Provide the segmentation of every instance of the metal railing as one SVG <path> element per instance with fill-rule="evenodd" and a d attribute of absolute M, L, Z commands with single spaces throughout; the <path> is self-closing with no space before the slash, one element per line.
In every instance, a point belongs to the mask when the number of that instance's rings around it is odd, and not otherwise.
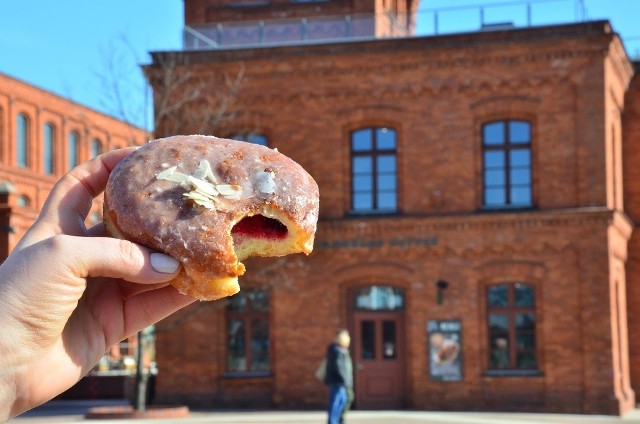
<path fill-rule="evenodd" d="M 353 14 L 334 16 L 312 16 L 300 18 L 223 22 L 194 26 L 185 26 L 183 33 L 183 50 L 200 50 L 329 42 L 342 42 L 352 40 L 438 35 L 467 32 L 488 31 L 588 21 L 584 0 L 505 0 L 505 1 L 479 5 L 466 5 L 418 10 L 414 23 L 408 16 L 387 11 L 376 14 Z M 630 57 L 640 59 L 640 36 L 623 39 Z"/>
<path fill-rule="evenodd" d="M 184 28 L 184 49 L 189 50 L 194 50 L 242 46 L 296 44 L 303 43 L 333 41 L 342 41 L 350 39 L 384 38 L 389 37 L 404 37 L 412 35 L 406 23 L 407 15 L 398 15 L 388 12 L 375 15 L 371 13 L 365 14 L 353 14 L 334 16 L 317 16 L 297 18 L 263 20 L 215 23 Z"/>
<path fill-rule="evenodd" d="M 418 11 L 416 35 L 438 35 L 452 33 L 496 30 L 525 27 L 586 21 L 587 13 L 583 0 L 504 0 L 506 1 L 477 5 L 465 5 L 427 9 L 422 9 Z"/>

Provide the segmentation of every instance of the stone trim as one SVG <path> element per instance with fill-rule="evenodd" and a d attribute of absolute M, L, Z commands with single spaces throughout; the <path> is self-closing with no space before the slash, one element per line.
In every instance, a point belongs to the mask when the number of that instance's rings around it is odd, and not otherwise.
<path fill-rule="evenodd" d="M 610 224 L 629 228 L 624 232 L 630 234 L 630 222 L 624 214 L 601 207 L 545 211 L 508 211 L 440 216 L 403 216 L 383 217 L 369 216 L 338 219 L 320 219 L 319 223 L 318 240 L 336 234 L 343 236 L 367 236 L 400 233 L 412 233 L 416 234 L 432 232 L 455 231 L 511 229 L 552 228 L 574 226 L 582 226 L 607 228 Z"/>

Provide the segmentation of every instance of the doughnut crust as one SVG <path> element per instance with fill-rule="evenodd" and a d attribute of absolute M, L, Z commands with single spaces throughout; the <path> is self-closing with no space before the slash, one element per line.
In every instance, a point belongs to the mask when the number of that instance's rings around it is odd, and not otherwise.
<path fill-rule="evenodd" d="M 112 172 L 105 190 L 103 215 L 107 234 L 114 237 L 126 239 L 172 256 L 183 264 L 182 270 L 171 283 L 182 293 L 203 300 L 214 300 L 239 292 L 238 277 L 246 270 L 241 261 L 250 256 L 281 256 L 300 252 L 308 254 L 312 251 L 318 215 L 319 195 L 316 182 L 299 164 L 273 149 L 245 142 L 198 135 L 176 136 L 151 141 L 121 161 Z"/>

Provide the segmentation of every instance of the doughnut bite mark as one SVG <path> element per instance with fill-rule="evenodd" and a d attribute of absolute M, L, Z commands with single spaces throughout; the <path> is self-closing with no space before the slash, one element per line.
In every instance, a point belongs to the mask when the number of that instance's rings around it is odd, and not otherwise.
<path fill-rule="evenodd" d="M 171 283 L 183 293 L 204 300 L 211 300 L 231 295 L 239 291 L 238 278 L 246 270 L 241 261 L 250 256 L 281 256 L 300 252 L 308 254 L 312 251 L 318 215 L 318 188 L 314 180 L 300 165 L 274 150 L 249 143 L 206 136 L 176 136 L 150 142 L 126 158 L 113 170 L 105 191 L 104 218 L 108 234 L 127 239 L 173 256 L 183 264 L 181 272 Z"/>

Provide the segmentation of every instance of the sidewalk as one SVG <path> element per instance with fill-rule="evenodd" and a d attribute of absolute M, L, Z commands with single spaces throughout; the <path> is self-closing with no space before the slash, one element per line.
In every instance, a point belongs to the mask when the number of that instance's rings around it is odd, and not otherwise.
<path fill-rule="evenodd" d="M 43 423 L 75 423 L 79 422 L 92 423 L 149 423 L 158 424 L 181 423 L 256 424 L 326 424 L 326 412 L 320 411 L 191 411 L 191 418 L 181 419 L 96 420 L 85 420 L 84 415 L 88 408 L 98 406 L 118 405 L 123 403 L 110 401 L 80 401 L 76 402 L 61 401 L 50 402 L 8 422 L 14 424 Z M 621 418 L 608 416 L 549 414 L 528 414 L 506 413 L 400 411 L 351 411 L 347 418 L 348 424 L 417 424 L 421 423 L 436 424 L 607 424 L 640 424 L 640 410 L 635 410 Z"/>

